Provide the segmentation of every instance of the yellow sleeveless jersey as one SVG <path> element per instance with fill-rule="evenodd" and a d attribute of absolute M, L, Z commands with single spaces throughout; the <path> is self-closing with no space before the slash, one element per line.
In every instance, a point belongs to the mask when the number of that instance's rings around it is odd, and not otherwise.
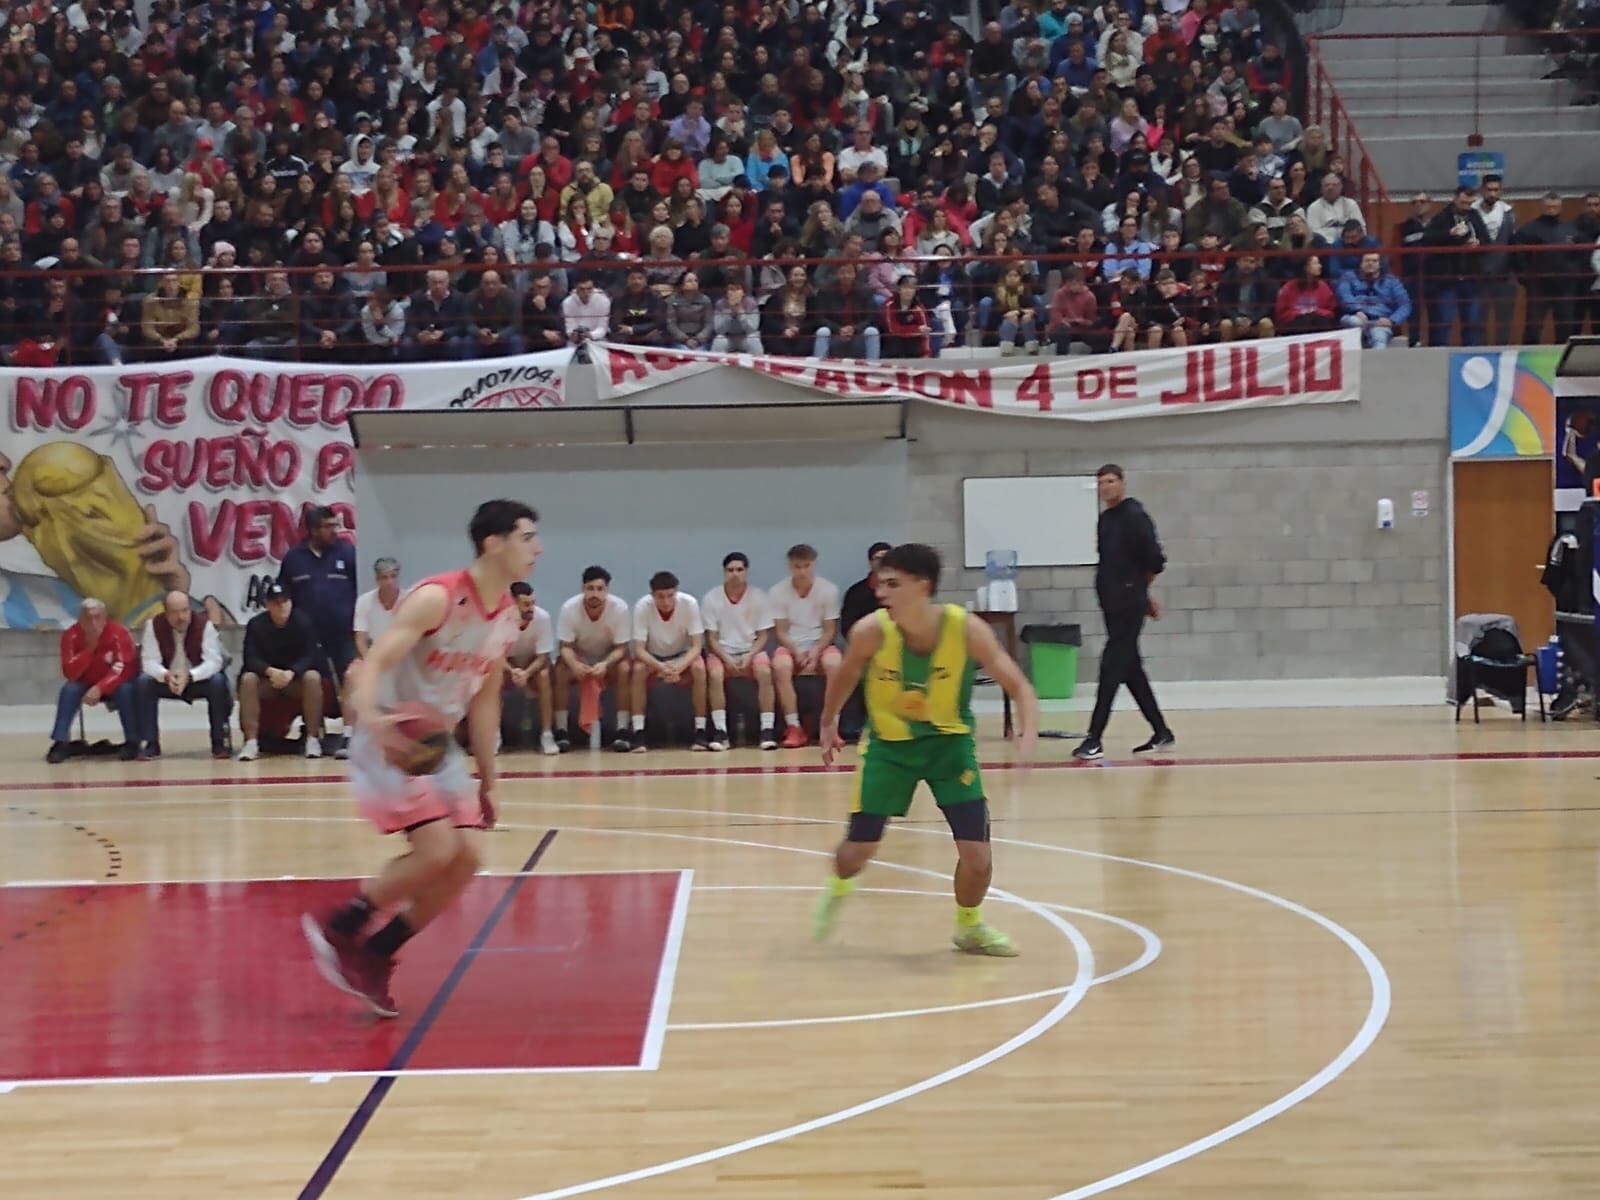
<path fill-rule="evenodd" d="M 959 605 L 944 604 L 936 642 L 930 654 L 918 654 L 907 647 L 902 632 L 884 609 L 875 613 L 884 641 L 867 666 L 863 686 L 871 737 L 893 743 L 934 736 L 969 735 L 975 730 L 971 707 L 971 690 L 976 671 L 966 645 L 967 611 Z"/>

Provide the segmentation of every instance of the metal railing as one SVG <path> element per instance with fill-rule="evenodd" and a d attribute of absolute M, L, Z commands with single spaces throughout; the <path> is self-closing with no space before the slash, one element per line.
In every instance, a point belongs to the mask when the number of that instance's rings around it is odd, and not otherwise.
<path fill-rule="evenodd" d="M 1051 306 L 1068 268 L 1081 267 L 1097 297 L 1098 333 L 1113 333 L 1121 311 L 1132 311 L 1141 325 L 1184 326 L 1186 342 L 1225 340 L 1244 328 L 1239 317 L 1276 315 L 1272 330 L 1282 333 L 1278 297 L 1311 257 L 1320 258 L 1335 303 L 1323 314 L 1336 325 L 1350 310 L 1338 302 L 1338 281 L 1358 268 L 1362 254 L 1377 253 L 1404 289 L 1410 313 L 1402 323 L 1413 343 L 1470 345 L 1560 341 L 1587 328 L 1600 334 L 1600 278 L 1592 245 L 1443 247 L 1358 244 L 1291 249 L 1032 255 L 878 258 L 675 260 L 649 265 L 640 321 L 625 317 L 628 274 L 641 260 L 590 260 L 558 267 L 496 267 L 509 301 L 490 322 L 479 305 L 481 265 L 453 269 L 447 315 L 435 323 L 383 307 L 395 336 L 374 342 L 361 322 L 365 299 L 342 290 L 334 299 L 311 290 L 312 270 L 256 269 L 198 273 L 201 295 L 194 305 L 156 302 L 166 323 L 147 324 L 147 284 L 169 272 L 51 271 L 1 276 L 0 352 L 9 365 L 28 367 L 168 362 L 216 352 L 279 361 L 370 363 L 491 358 L 582 342 L 561 301 L 586 278 L 611 302 L 604 335 L 614 340 L 711 349 L 718 333 L 714 322 L 685 337 L 670 308 L 686 273 L 694 272 L 714 310 L 736 278 L 759 307 L 753 323 L 764 353 L 824 357 L 934 357 L 944 349 L 1053 341 Z M 422 293 L 428 267 L 388 268 L 385 288 L 403 305 Z M 916 280 L 910 323 L 890 313 L 903 273 Z M 787 270 L 803 266 L 808 278 L 786 313 L 781 292 Z M 267 275 L 288 274 L 291 288 L 278 305 L 264 298 Z M 1143 281 L 1132 297 L 1120 296 L 1116 275 L 1130 266 Z M 1242 305 L 1237 287 L 1244 258 L 1257 259 L 1250 293 Z M 1022 294 L 1008 298 L 997 289 L 1009 267 L 1021 270 Z M 1176 276 L 1176 293 L 1163 298 L 1156 283 L 1165 268 Z M 845 264 L 857 268 L 857 284 L 846 295 L 837 276 Z M 531 299 L 534 279 L 550 280 L 543 306 Z M 121 299 L 114 319 L 103 296 L 110 285 Z M 417 338 L 430 325 L 443 331 L 443 339 Z M 482 336 L 493 323 L 499 336 Z"/>
<path fill-rule="evenodd" d="M 1326 133 L 1330 152 L 1345 158 L 1347 180 L 1355 184 L 1356 198 L 1365 212 L 1386 214 L 1391 198 L 1376 163 L 1361 136 L 1325 64 L 1319 44 L 1324 38 L 1314 37 L 1307 41 L 1308 80 L 1307 97 L 1307 124 L 1321 125 Z"/>

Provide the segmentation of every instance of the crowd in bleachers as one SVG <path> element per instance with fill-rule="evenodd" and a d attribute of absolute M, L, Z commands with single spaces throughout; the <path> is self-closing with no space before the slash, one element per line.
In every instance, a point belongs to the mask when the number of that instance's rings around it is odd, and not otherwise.
<path fill-rule="evenodd" d="M 467 0 L 152 4 L 142 20 L 130 0 L 79 0 L 58 9 L 40 1 L 11 9 L 0 70 L 0 350 L 13 365 L 166 360 L 210 352 L 331 361 L 492 357 L 604 338 L 635 344 L 820 356 L 928 355 L 967 338 L 1013 350 L 1132 348 L 1361 325 L 1378 346 L 1412 314 L 1412 282 L 1380 255 L 1323 131 L 1296 116 L 1294 71 L 1250 0 L 1012 0 L 973 39 L 943 6 L 861 0 L 523 2 L 490 8 Z"/>

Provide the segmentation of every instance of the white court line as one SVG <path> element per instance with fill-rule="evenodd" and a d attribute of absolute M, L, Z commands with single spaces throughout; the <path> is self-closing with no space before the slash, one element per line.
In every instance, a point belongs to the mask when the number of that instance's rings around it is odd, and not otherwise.
<path fill-rule="evenodd" d="M 501 879 L 529 878 L 552 879 L 601 876 L 677 875 L 679 879 L 673 914 L 663 952 L 666 980 L 665 1003 L 659 976 L 641 1063 L 628 1065 L 510 1068 L 441 1068 L 374 1071 L 262 1072 L 118 1077 L 78 1077 L 54 1079 L 0 1080 L 0 1097 L 17 1089 L 72 1086 L 301 1080 L 320 1085 L 335 1079 L 371 1079 L 392 1075 L 453 1077 L 634 1072 L 658 1069 L 668 1004 L 686 917 L 693 870 L 646 870 L 480 872 L 480 876 Z M 6 887 L 134 887 L 199 886 L 239 883 L 318 882 L 350 882 L 362 877 L 340 875 L 332 876 L 272 876 L 179 880 L 19 881 L 0 884 Z M 655 1036 L 654 1061 L 650 1059 L 650 1037 Z M 666 957 L 668 946 L 672 952 L 669 964 Z"/>
<path fill-rule="evenodd" d="M 662 947 L 655 986 L 641 1054 L 640 1067 L 654 1071 L 659 1068 L 687 918 L 694 877 L 693 870 L 686 869 L 680 872 L 666 938 Z"/>
<path fill-rule="evenodd" d="M 1148 1176 L 1221 1145 L 1268 1122 L 1322 1090 L 1349 1069 L 1371 1046 L 1385 1025 L 1392 1003 L 1391 983 L 1380 960 L 1362 940 L 1335 921 L 1301 904 L 1251 886 L 1200 872 L 1144 860 L 1015 839 L 1000 839 L 1004 844 L 1092 858 L 1104 861 L 1145 868 L 1219 886 L 1270 904 L 1307 919 L 1333 935 L 1351 951 L 1367 972 L 1372 996 L 1368 1013 L 1353 1039 L 1320 1071 L 1281 1097 L 1214 1132 L 1113 1175 L 1056 1196 L 1052 1200 L 1086 1200 Z M 935 831 L 910 830 L 916 833 Z"/>
<path fill-rule="evenodd" d="M 9 880 L 0 882 L 0 887 L 9 888 L 70 888 L 94 886 L 102 882 L 111 882 L 85 879 L 25 879 L 21 880 Z"/>
<path fill-rule="evenodd" d="M 1094 971 L 1093 949 L 1075 926 L 1031 900 L 992 887 L 991 896 L 1008 898 L 1037 915 L 1069 939 L 1078 956 L 1078 971 L 1073 984 L 1051 1009 L 1022 1031 L 996 1047 L 937 1074 L 841 1110 L 706 1151 L 523 1198 L 527 1200 L 560 1200 L 665 1175 L 801 1136 L 896 1104 L 974 1073 L 1037 1040 L 1067 1017 L 1089 993 Z M 652 831 L 561 825 L 562 831 L 740 846 L 831 859 L 834 852 L 733 839 Z M 947 881 L 947 873 L 875 859 L 876 866 Z"/>
<path fill-rule="evenodd" d="M 994 837 L 995 843 L 1070 855 L 1156 871 L 1217 886 L 1265 902 L 1306 919 L 1332 934 L 1352 952 L 1368 975 L 1371 999 L 1367 1014 L 1352 1040 L 1322 1069 L 1298 1087 L 1219 1130 L 1119 1172 L 1057 1196 L 1052 1200 L 1084 1200 L 1146 1177 L 1233 1140 L 1307 1100 L 1349 1070 L 1373 1044 L 1387 1020 L 1392 1002 L 1391 983 L 1381 962 L 1359 937 L 1324 915 L 1278 895 L 1217 876 L 1146 860 L 1018 839 Z M 837 821 L 741 811 L 666 808 L 653 806 L 618 806 L 630 811 L 778 821 L 837 825 Z M 916 835 L 945 837 L 944 831 L 903 825 L 899 828 Z M 530 801 L 548 808 L 583 808 L 592 806 L 550 801 Z M 523 1198 L 526 1200 L 554 1200 L 554 1194 Z M 762 843 L 736 842 L 745 845 L 766 845 Z"/>
<path fill-rule="evenodd" d="M 1299 1087 L 1220 1130 L 1113 1175 L 1053 1198 L 1057 1200 L 1083 1200 L 1148 1176 L 1225 1143 L 1295 1107 L 1345 1073 L 1370 1048 L 1386 1022 L 1392 999 L 1390 983 L 1380 960 L 1353 933 L 1319 913 L 1277 895 L 1216 876 L 1154 862 L 1017 839 L 995 838 L 996 843 L 1080 856 L 1183 876 L 1257 898 L 1310 920 L 1335 935 L 1358 959 L 1368 974 L 1373 996 L 1366 1019 L 1351 1042 L 1323 1069 Z M 582 811 L 669 813 L 726 819 L 737 818 L 787 824 L 838 825 L 837 819 L 729 810 L 690 809 L 655 805 L 610 806 L 600 811 L 591 804 L 519 799 L 515 805 Z M 763 1137 L 698 1156 L 581 1186 L 576 1190 L 540 1194 L 524 1200 L 551 1200 L 671 1171 L 770 1143 L 776 1136 Z M 826 852 L 748 841 L 637 830 L 580 828 L 573 831 L 642 836 L 737 845 L 826 856 Z M 823 1126 L 809 1123 L 778 1132 L 786 1138 Z M 879 866 L 942 877 L 936 873 L 881 861 Z M 943 832 L 901 825 L 909 833 L 944 837 Z M 822 1120 L 829 1124 L 847 1118 L 835 1114 Z M 850 1117 L 871 1110 L 846 1110 Z M 0 1095 L 11 1087 L 0 1082 Z M 997 888 L 991 892 L 998 899 L 1003 893 Z"/>
<path fill-rule="evenodd" d="M 0 882 L 0 887 L 25 888 L 91 887 L 100 888 L 132 887 L 201 886 L 234 884 L 296 882 L 360 882 L 369 876 L 346 874 L 330 875 L 215 876 L 184 879 L 173 879 L 25 880 Z M 556 872 L 535 870 L 530 872 L 480 870 L 475 877 L 494 879 L 536 878 L 543 879 L 557 879 L 561 878 L 683 874 L 680 870 L 672 868 L 639 869 L 575 870 Z M 269 817 L 227 818 L 255 823 L 276 820 Z M 301 820 L 313 821 L 319 818 L 295 818 Z"/>
<path fill-rule="evenodd" d="M 725 1031 L 839 1024 L 934 1015 L 1004 1006 L 1063 995 L 1070 984 L 1046 989 L 983 1000 L 915 1009 L 849 1014 L 823 1017 L 674 1024 L 668 1027 L 673 1032 Z M 1143 946 L 1140 956 L 1124 967 L 1091 980 L 1091 986 L 1101 986 L 1133 974 L 1154 962 L 1162 950 L 1161 939 L 1146 927 L 1119 917 L 1094 911 L 1041 901 L 1040 906 L 1051 910 L 1100 920 L 1126 928 L 1141 939 Z M 702 892 L 731 891 L 791 891 L 816 892 L 815 885 L 716 885 L 697 888 Z M 858 888 L 856 893 L 915 895 L 948 898 L 948 891 L 890 888 Z"/>
<path fill-rule="evenodd" d="M 81 1077 L 29 1080 L 0 1080 L 0 1095 L 15 1090 L 77 1086 L 109 1086 L 292 1080 L 321 1083 L 339 1079 L 373 1079 L 387 1077 L 450 1077 L 555 1075 L 641 1072 L 646 1068 L 636 1065 L 585 1066 L 514 1068 L 417 1069 L 319 1072 L 256 1072 L 178 1075 L 112 1077 Z"/>

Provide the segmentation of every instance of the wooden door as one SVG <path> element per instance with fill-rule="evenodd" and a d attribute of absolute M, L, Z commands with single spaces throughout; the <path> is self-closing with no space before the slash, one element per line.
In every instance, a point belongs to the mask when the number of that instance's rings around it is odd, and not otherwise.
<path fill-rule="evenodd" d="M 1554 600 L 1540 582 L 1541 567 L 1554 530 L 1552 462 L 1548 460 L 1462 461 L 1453 464 L 1454 510 L 1455 616 L 1476 612 L 1504 613 L 1516 618 L 1525 650 L 1545 642 L 1553 633 Z"/>

